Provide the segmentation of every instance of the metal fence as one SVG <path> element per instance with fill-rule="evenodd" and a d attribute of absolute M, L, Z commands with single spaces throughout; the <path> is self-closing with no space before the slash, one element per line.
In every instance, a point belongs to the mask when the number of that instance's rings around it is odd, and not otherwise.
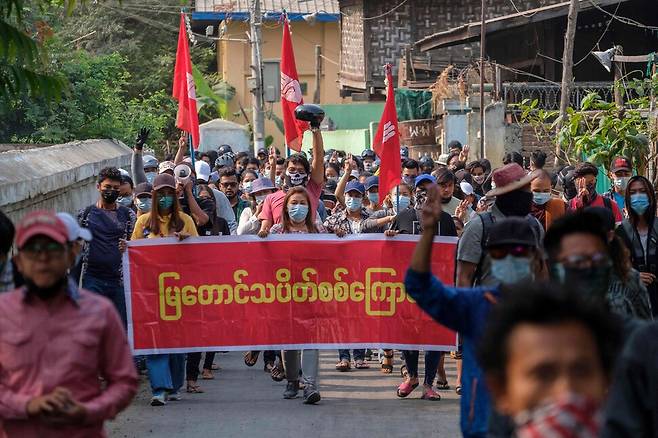
<path fill-rule="evenodd" d="M 514 111 L 514 107 L 508 106 L 511 104 L 520 104 L 525 98 L 531 101 L 535 99 L 539 101 L 538 107 L 547 110 L 559 110 L 561 94 L 561 89 L 560 85 L 556 85 L 544 83 L 518 83 L 503 83 L 503 89 L 504 97 L 508 107 L 508 111 Z M 582 100 L 591 92 L 597 92 L 602 99 L 610 102 L 614 101 L 613 82 L 581 82 L 574 84 L 571 91 L 570 104 L 571 108 L 580 108 Z"/>

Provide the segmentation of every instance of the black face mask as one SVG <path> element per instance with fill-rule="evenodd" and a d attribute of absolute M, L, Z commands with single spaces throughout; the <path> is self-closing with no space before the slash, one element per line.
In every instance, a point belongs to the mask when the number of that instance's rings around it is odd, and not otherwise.
<path fill-rule="evenodd" d="M 52 285 L 48 287 L 40 287 L 35 284 L 31 279 L 25 278 L 25 283 L 27 290 L 29 294 L 35 296 L 44 301 L 51 299 L 57 295 L 62 289 L 66 283 L 67 279 L 67 276 L 63 276 Z"/>
<path fill-rule="evenodd" d="M 423 190 L 418 192 L 414 194 L 415 200 L 415 207 L 417 210 L 421 210 L 424 206 L 427 200 L 427 191 Z"/>
<path fill-rule="evenodd" d="M 502 213 L 506 216 L 517 216 L 522 217 L 526 216 L 530 213 L 532 204 L 533 197 L 532 192 L 516 190 L 509 193 L 498 195 L 496 198 L 495 204 Z"/>
<path fill-rule="evenodd" d="M 452 199 L 452 197 L 448 197 L 450 198 L 441 198 L 441 203 L 444 204 L 448 204 Z"/>
<path fill-rule="evenodd" d="M 576 288 L 585 299 L 599 302 L 605 299 L 608 289 L 610 276 L 612 268 L 610 264 L 606 264 L 601 266 L 594 266 L 587 268 L 581 268 L 565 267 L 560 263 L 556 263 L 551 268 L 553 278 L 563 284 Z"/>
<path fill-rule="evenodd" d="M 117 190 L 107 189 L 109 190 L 104 190 L 100 193 L 104 201 L 109 204 L 113 204 L 117 199 L 119 196 L 119 191 Z"/>

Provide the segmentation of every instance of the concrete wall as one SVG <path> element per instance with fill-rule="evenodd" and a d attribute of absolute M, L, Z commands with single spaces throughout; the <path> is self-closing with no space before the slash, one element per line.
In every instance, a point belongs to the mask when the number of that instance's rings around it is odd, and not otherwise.
<path fill-rule="evenodd" d="M 521 151 L 522 147 L 521 142 L 521 132 L 517 125 L 511 125 L 506 122 L 505 115 L 505 102 L 497 102 L 491 103 L 488 97 L 485 100 L 485 151 L 484 155 L 491 163 L 493 169 L 502 165 L 502 159 L 505 153 L 513 151 Z M 469 97 L 468 103 L 473 112 L 467 114 L 468 138 L 468 143 L 471 149 L 470 159 L 480 159 L 480 139 L 479 135 L 480 127 L 479 95 Z"/>
<path fill-rule="evenodd" d="M 305 22 L 294 22 L 290 25 L 297 69 L 300 83 L 307 83 L 307 88 L 303 98 L 306 103 L 311 103 L 316 86 L 315 75 L 315 45 L 322 46 L 322 55 L 338 63 L 339 51 L 339 31 L 337 22 L 317 22 L 312 26 Z M 229 105 L 230 113 L 238 113 L 238 116 L 229 116 L 229 120 L 242 124 L 247 123 L 240 112 L 240 104 L 245 109 L 250 120 L 252 116 L 250 109 L 252 105 L 252 96 L 247 86 L 247 78 L 251 76 L 251 52 L 249 44 L 237 41 L 222 41 L 217 46 L 218 69 L 224 80 L 236 88 L 236 94 Z M 334 104 L 342 102 L 337 85 L 338 73 L 338 65 L 323 59 L 320 88 L 321 94 L 321 104 Z M 262 27 L 262 56 L 264 60 L 281 58 L 282 24 L 268 21 Z M 249 22 L 229 21 L 225 38 L 246 39 L 245 32 L 249 30 Z M 272 135 L 274 139 L 274 145 L 282 150 L 284 138 L 274 122 L 265 118 L 265 136 Z M 273 109 L 274 114 L 281 118 L 281 103 L 266 104 L 266 110 Z"/>
<path fill-rule="evenodd" d="M 131 149 L 124 144 L 115 140 L 100 139 L 80 141 L 29 150 L 19 150 L 0 153 L 0 208 L 15 222 L 30 211 L 38 209 L 49 209 L 73 213 L 97 200 L 96 177 L 101 169 L 108 166 L 122 167 L 130 172 Z"/>

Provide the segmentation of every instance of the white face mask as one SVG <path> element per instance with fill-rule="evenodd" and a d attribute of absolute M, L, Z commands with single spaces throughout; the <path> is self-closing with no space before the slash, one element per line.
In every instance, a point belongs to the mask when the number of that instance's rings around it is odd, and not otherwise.
<path fill-rule="evenodd" d="M 264 202 L 267 196 L 267 194 L 263 195 L 259 195 L 255 196 L 255 197 L 257 204 L 260 204 Z"/>

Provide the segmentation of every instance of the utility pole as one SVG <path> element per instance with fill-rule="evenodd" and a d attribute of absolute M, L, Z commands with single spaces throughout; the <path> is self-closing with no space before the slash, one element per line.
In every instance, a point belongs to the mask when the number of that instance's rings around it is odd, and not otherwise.
<path fill-rule="evenodd" d="M 319 45 L 315 45 L 315 71 L 316 87 L 313 99 L 313 103 L 318 104 L 320 103 L 321 93 L 321 84 L 322 62 L 322 47 Z"/>
<path fill-rule="evenodd" d="M 556 132 L 560 131 L 566 117 L 568 108 L 570 101 L 571 84 L 573 79 L 573 55 L 578 14 L 579 10 L 579 0 L 570 0 L 567 24 L 567 28 L 564 39 L 564 47 L 562 64 L 563 64 L 561 88 L 561 94 L 559 120 L 556 128 Z M 561 149 L 560 145 L 556 141 L 555 158 L 555 163 L 556 167 L 560 163 Z"/>
<path fill-rule="evenodd" d="M 261 30 L 262 26 L 262 18 L 260 0 L 253 0 L 252 9 L 250 16 L 250 33 L 251 55 L 251 63 L 252 75 L 250 83 L 250 88 L 252 95 L 253 119 L 252 124 L 254 148 L 254 155 L 260 149 L 265 147 L 264 132 L 264 107 L 261 52 L 262 38 Z"/>
<path fill-rule="evenodd" d="M 481 27 L 480 31 L 481 35 L 480 44 L 480 90 L 479 88 L 480 96 L 480 159 L 485 158 L 485 110 L 484 97 L 485 53 L 486 31 L 485 11 L 486 9 L 486 0 L 482 0 L 481 5 Z"/>

